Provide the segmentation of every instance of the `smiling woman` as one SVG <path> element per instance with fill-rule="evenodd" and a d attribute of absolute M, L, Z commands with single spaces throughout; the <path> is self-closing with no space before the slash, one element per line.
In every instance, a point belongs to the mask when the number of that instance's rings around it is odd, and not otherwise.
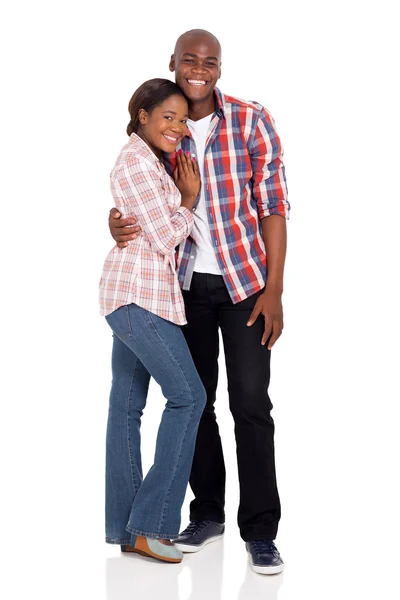
<path fill-rule="evenodd" d="M 159 159 L 162 151 L 169 153 L 175 150 L 177 145 L 187 132 L 186 125 L 188 117 L 188 105 L 184 93 L 176 84 L 168 80 L 158 79 L 153 79 L 146 82 L 136 90 L 131 99 L 128 107 L 131 118 L 127 128 L 128 135 L 135 133 L 145 141 Z"/>
<path fill-rule="evenodd" d="M 126 130 L 130 138 L 120 153 L 111 174 L 111 188 L 117 209 L 123 216 L 136 215 L 140 221 L 142 233 L 124 248 L 114 247 L 106 258 L 100 285 L 100 308 L 113 332 L 112 383 L 107 430 L 106 503 L 106 542 L 121 545 L 123 551 L 134 552 L 172 563 L 181 562 L 183 555 L 169 540 L 179 535 L 180 513 L 188 481 L 199 420 L 205 404 L 205 392 L 179 325 L 186 324 L 184 304 L 175 269 L 174 248 L 191 233 L 194 218 L 191 210 L 200 190 L 200 177 L 196 161 L 183 153 L 178 154 L 174 180 L 167 173 L 162 162 L 162 152 L 172 153 L 187 132 L 188 106 L 185 96 L 175 83 L 160 78 L 146 81 L 133 95 L 129 104 L 130 122 Z M 154 464 L 143 480 L 140 447 L 140 428 L 141 416 L 146 403 L 150 377 L 160 384 L 167 402 L 158 433 Z"/>

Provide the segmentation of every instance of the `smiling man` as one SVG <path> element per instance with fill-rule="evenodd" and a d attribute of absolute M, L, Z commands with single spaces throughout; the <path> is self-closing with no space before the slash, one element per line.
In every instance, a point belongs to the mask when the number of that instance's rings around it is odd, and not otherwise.
<path fill-rule="evenodd" d="M 224 534 L 225 468 L 222 447 L 214 409 L 218 377 L 219 329 L 222 334 L 227 372 L 230 407 L 235 424 L 240 492 L 238 520 L 241 535 L 251 556 L 253 569 L 258 573 L 273 574 L 283 570 L 283 562 L 274 543 L 280 517 L 280 503 L 276 482 L 274 448 L 274 424 L 271 414 L 272 405 L 268 394 L 271 349 L 283 330 L 282 297 L 286 242 L 286 220 L 289 210 L 281 144 L 271 116 L 263 106 L 224 94 L 215 87 L 221 74 L 221 48 L 216 36 L 203 30 L 192 30 L 182 35 L 177 41 L 169 66 L 189 100 L 188 134 L 181 142 L 182 149 L 196 156 L 202 179 L 201 193 L 194 211 L 194 228 L 190 237 L 180 245 L 177 255 L 178 275 L 183 292 L 188 323 L 183 330 L 197 369 L 207 392 L 207 403 L 200 423 L 190 481 L 194 497 L 190 507 L 190 524 L 174 543 L 184 552 L 197 552 L 210 542 L 220 539 Z M 135 220 L 120 218 L 113 208 L 110 217 L 110 231 L 121 247 L 138 234 L 131 228 Z M 164 155 L 165 163 L 171 174 L 175 166 L 175 155 Z"/>

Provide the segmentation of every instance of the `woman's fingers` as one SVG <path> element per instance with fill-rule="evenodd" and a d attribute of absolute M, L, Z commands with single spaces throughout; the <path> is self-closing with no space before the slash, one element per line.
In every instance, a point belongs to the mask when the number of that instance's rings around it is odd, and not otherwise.
<path fill-rule="evenodd" d="M 182 166 L 181 153 L 178 153 L 177 156 L 177 167 L 180 175 L 181 169 L 182 171 Z"/>
<path fill-rule="evenodd" d="M 178 155 L 177 162 L 179 173 L 179 177 L 183 177 L 187 176 L 187 169 L 185 157 L 183 153 L 179 153 Z"/>
<path fill-rule="evenodd" d="M 199 171 L 198 164 L 195 157 L 191 157 L 189 153 L 181 151 L 177 155 L 177 167 L 179 172 L 179 176 L 193 174 L 197 177 L 199 177 Z"/>
<path fill-rule="evenodd" d="M 186 175 L 189 174 L 189 169 L 190 159 L 187 154 L 181 153 L 181 158 L 182 170 Z"/>
<path fill-rule="evenodd" d="M 197 176 L 199 176 L 199 170 L 196 158 L 193 156 L 191 160 L 191 164 L 193 169 L 194 174 Z"/>

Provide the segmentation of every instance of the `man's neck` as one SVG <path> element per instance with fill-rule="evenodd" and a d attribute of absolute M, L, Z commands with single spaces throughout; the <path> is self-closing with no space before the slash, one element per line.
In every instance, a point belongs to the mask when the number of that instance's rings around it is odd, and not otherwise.
<path fill-rule="evenodd" d="M 203 102 L 191 102 L 189 106 L 189 118 L 193 121 L 197 121 L 213 113 L 215 109 L 214 99 L 214 95 Z"/>

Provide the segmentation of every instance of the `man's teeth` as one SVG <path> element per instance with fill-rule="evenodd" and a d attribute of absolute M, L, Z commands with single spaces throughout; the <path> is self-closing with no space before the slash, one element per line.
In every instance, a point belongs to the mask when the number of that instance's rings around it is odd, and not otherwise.
<path fill-rule="evenodd" d="M 206 85 L 206 81 L 198 80 L 188 80 L 189 83 L 193 85 Z"/>

